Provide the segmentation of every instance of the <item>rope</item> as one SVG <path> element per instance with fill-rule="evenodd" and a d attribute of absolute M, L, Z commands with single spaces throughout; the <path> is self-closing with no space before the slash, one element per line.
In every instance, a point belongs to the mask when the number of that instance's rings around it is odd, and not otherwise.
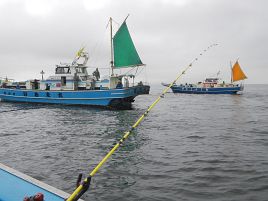
<path fill-rule="evenodd" d="M 130 130 L 125 132 L 124 135 L 109 152 L 99 163 L 92 171 L 82 184 L 79 185 L 66 201 L 77 201 L 82 195 L 85 191 L 84 188 L 85 184 L 87 184 L 87 188 L 91 179 L 103 165 L 111 156 L 124 142 L 129 136 L 132 132 L 142 121 L 154 107 L 164 96 L 167 92 L 177 81 L 196 61 L 197 63 L 198 57 L 197 57 L 184 69 L 168 87 L 166 87 L 158 97 L 148 108 L 132 126 Z M 217 46 L 217 44 L 213 44 L 208 47 L 208 48 L 203 50 L 199 55 L 199 57 L 201 56 L 212 47 Z"/>

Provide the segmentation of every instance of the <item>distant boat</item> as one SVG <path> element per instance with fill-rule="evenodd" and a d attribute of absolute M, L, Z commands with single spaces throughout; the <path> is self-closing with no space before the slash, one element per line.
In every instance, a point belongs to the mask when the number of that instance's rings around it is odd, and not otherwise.
<path fill-rule="evenodd" d="M 231 83 L 219 82 L 219 78 L 206 78 L 205 81 L 197 83 L 198 84 L 179 84 L 181 85 L 174 84 L 171 88 L 173 92 L 173 93 L 177 93 L 198 94 L 236 94 L 239 92 L 243 91 L 244 87 L 245 86 L 241 83 L 235 83 L 238 81 L 243 80 L 247 78 L 243 71 L 242 70 L 237 60 L 236 63 L 232 66 L 231 73 Z M 168 84 L 161 83 L 163 84 L 161 85 L 168 86 Z"/>
<path fill-rule="evenodd" d="M 41 72 L 42 76 L 42 80 L 36 79 L 28 80 L 25 82 L 12 82 L 14 83 L 1 82 L 0 91 L 0 100 L 14 102 L 43 103 L 78 105 L 82 105 L 99 106 L 120 109 L 129 109 L 136 96 L 149 93 L 150 86 L 141 81 L 134 83 L 139 66 L 144 66 L 137 52 L 131 37 L 125 20 L 120 27 L 114 36 L 112 38 L 112 18 L 110 18 L 111 42 L 111 64 L 112 74 L 101 80 L 98 69 L 92 74 L 88 73 L 86 64 L 89 58 L 88 53 L 84 51 L 84 47 L 80 49 L 72 63 L 56 65 L 55 74 L 43 80 L 43 71 Z M 136 69 L 134 74 L 116 74 L 115 71 L 122 68 L 131 68 Z M 77 62 L 82 59 L 84 59 L 83 63 Z"/>

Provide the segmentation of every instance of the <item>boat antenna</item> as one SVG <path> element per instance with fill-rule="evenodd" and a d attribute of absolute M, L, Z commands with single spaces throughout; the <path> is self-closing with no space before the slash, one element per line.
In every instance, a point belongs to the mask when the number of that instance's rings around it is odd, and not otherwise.
<path fill-rule="evenodd" d="M 110 62 L 111 66 L 112 74 L 111 74 L 113 77 L 113 73 L 114 68 L 113 64 L 114 66 L 113 55 L 113 40 L 112 33 L 113 35 L 112 30 L 112 23 L 113 19 L 110 17 L 109 21 L 110 27 L 110 46 L 111 60 Z"/>
<path fill-rule="evenodd" d="M 43 75 L 46 73 L 42 70 L 40 73 L 42 76 L 42 82 L 44 80 L 43 77 Z"/>
<path fill-rule="evenodd" d="M 142 121 L 154 107 L 165 95 L 168 91 L 176 82 L 196 61 L 206 52 L 213 47 L 219 45 L 217 44 L 212 44 L 201 52 L 198 57 L 197 57 L 184 69 L 168 87 L 166 87 L 158 97 L 148 108 L 139 118 L 131 127 L 130 130 L 126 131 L 123 136 L 114 146 L 104 157 L 92 171 L 84 180 L 75 190 L 66 201 L 77 201 L 88 189 L 90 185 L 91 179 L 103 165 L 119 147 L 123 145 L 124 141 L 128 138 L 130 134 L 132 134 L 135 129 Z"/>

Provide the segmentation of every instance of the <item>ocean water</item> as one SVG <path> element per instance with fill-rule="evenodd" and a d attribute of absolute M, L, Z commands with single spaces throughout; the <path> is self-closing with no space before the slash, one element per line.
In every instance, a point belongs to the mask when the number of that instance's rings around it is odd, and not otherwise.
<path fill-rule="evenodd" d="M 268 201 L 268 85 L 246 85 L 244 95 L 196 95 L 168 93 L 156 106 L 120 149 L 114 154 L 93 178 L 89 191 L 84 195 L 84 200 L 123 200 L 136 201 L 140 200 L 157 201 L 203 201 L 208 200 L 227 201 Z M 151 94 L 137 97 L 133 105 L 133 110 L 121 111 L 113 111 L 83 107 L 48 105 L 16 104 L 0 102 L 0 162 L 16 169 L 46 183 L 70 193 L 74 190 L 77 177 L 79 173 L 89 174 L 112 146 L 156 98 L 164 87 L 158 86 L 152 86 Z"/>

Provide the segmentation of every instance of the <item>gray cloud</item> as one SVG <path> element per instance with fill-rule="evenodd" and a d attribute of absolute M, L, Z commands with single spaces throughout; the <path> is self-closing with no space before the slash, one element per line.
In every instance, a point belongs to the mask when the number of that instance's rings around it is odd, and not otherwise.
<path fill-rule="evenodd" d="M 40 76 L 39 71 L 44 70 L 47 75 L 54 72 L 54 65 L 60 62 L 70 62 L 79 48 L 85 45 L 91 56 L 89 66 L 109 67 L 109 45 L 107 25 L 110 15 L 120 24 L 129 12 L 128 25 L 137 48 L 143 62 L 147 64 L 147 76 L 150 82 L 155 83 L 168 82 L 174 79 L 176 73 L 180 72 L 184 67 L 204 49 L 211 44 L 216 43 L 220 44 L 201 58 L 184 77 L 182 81 L 195 82 L 202 80 L 206 77 L 215 74 L 220 70 L 222 79 L 229 80 L 230 60 L 235 61 L 239 56 L 241 66 L 249 78 L 246 83 L 268 83 L 266 76 L 268 74 L 266 54 L 268 50 L 268 32 L 266 24 L 268 17 L 266 10 L 268 2 L 259 0 L 254 1 L 248 0 L 204 0 L 200 1 L 194 0 L 157 0 L 145 1 L 141 0 L 131 1 L 122 0 L 112 1 L 89 1 L 77 1 L 73 0 L 63 1 L 25 0 L 21 1 L 15 0 L 7 1 L 1 0 L 0 5 L 0 23 L 1 27 L 0 38 L 0 57 L 1 61 L 0 72 L 0 77 L 7 76 L 17 79 L 27 79 Z"/>

